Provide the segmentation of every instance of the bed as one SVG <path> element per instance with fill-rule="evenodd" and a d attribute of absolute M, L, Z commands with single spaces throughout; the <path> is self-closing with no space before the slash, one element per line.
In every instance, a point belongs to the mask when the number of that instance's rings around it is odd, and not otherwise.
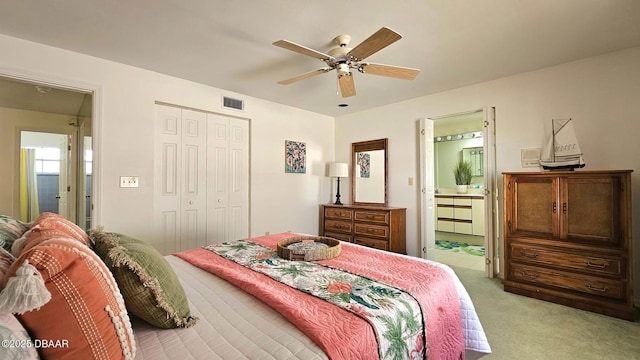
<path fill-rule="evenodd" d="M 192 358 L 200 358 L 205 354 L 222 359 L 234 358 L 313 359 L 327 359 L 328 357 L 322 349 L 286 318 L 255 297 L 243 291 L 238 287 L 185 260 L 189 251 L 165 257 L 182 281 L 194 315 L 203 320 L 201 325 L 186 329 L 163 330 L 159 335 L 158 330 L 142 323 L 135 323 L 134 330 L 138 346 L 137 359 L 170 359 L 187 354 Z M 454 272 L 445 265 L 403 255 L 379 251 L 374 249 L 364 248 L 366 254 L 374 253 L 384 259 L 393 258 L 406 262 L 427 263 L 440 269 L 449 275 L 457 293 L 462 324 L 465 358 L 470 359 L 478 358 L 490 352 L 490 347 L 468 294 Z M 277 241 L 293 236 L 301 236 L 302 234 L 285 233 L 249 239 L 274 248 Z M 343 253 L 336 259 L 350 255 L 350 250 L 363 247 L 347 243 L 342 243 Z M 347 358 L 354 359 L 363 354 L 350 354 Z M 441 356 L 431 356 L 428 358 L 454 358 Z M 185 341 L 174 340 L 179 338 Z"/>
<path fill-rule="evenodd" d="M 342 254 L 332 259 L 314 262 L 288 261 L 273 255 L 278 241 L 303 234 L 284 233 L 217 244 L 162 257 L 148 243 L 119 234 L 93 237 L 77 231 L 71 223 L 50 214 L 30 224 L 13 223 L 14 236 L 21 237 L 13 244 L 14 256 L 0 248 L 0 329 L 5 339 L 14 339 L 12 344 L 37 344 L 21 348 L 0 348 L 0 355 L 33 357 L 38 354 L 45 358 L 163 359 L 351 359 L 390 358 L 401 341 L 403 358 L 474 359 L 491 352 L 488 342 L 468 294 L 452 270 L 443 264 L 341 242 Z M 311 288 L 321 288 L 333 298 L 324 299 L 305 288 L 298 289 L 268 272 L 274 269 L 290 269 L 302 266 L 310 274 L 335 283 L 333 276 L 343 279 L 354 279 L 351 284 L 367 284 L 375 293 L 363 292 L 364 286 L 337 293 L 299 275 L 289 277 Z M 43 295 L 37 303 L 14 294 L 22 280 L 40 284 Z M 413 337 L 400 334 L 393 340 L 385 330 L 394 329 L 393 321 L 409 325 Z M 259 257 L 250 252 L 252 264 L 248 265 L 231 256 L 237 249 L 261 252 Z M 140 314 L 136 300 L 153 301 L 143 310 L 156 312 L 150 318 Z M 174 300 L 184 302 L 181 314 L 176 313 L 169 303 Z M 29 330 L 29 334 L 23 329 L 7 334 L 5 330 L 22 326 Z M 164 292 L 156 284 L 166 278 Z M 7 312 L 19 314 L 8 319 Z M 331 299 L 345 304 L 332 305 Z M 161 259 L 147 262 L 148 257 Z"/>

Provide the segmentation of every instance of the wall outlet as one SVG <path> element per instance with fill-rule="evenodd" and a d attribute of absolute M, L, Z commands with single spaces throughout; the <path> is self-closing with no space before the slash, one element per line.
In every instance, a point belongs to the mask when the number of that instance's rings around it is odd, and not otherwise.
<path fill-rule="evenodd" d="M 139 187 L 139 178 L 136 176 L 128 176 L 130 177 L 121 176 L 120 179 L 120 187 L 123 188 L 135 188 Z"/>
<path fill-rule="evenodd" d="M 414 179 L 413 177 L 409 177 L 408 180 L 408 184 L 409 186 L 413 186 L 414 184 Z"/>

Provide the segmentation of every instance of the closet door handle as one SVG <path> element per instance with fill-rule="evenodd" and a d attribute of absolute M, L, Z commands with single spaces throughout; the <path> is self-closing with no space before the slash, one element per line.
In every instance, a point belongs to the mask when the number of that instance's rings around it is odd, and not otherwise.
<path fill-rule="evenodd" d="M 554 214 L 557 212 L 557 203 L 555 202 L 554 201 L 552 209 Z"/>
<path fill-rule="evenodd" d="M 567 211 L 567 203 L 565 203 L 567 202 L 563 203 L 563 213 L 566 213 Z"/>

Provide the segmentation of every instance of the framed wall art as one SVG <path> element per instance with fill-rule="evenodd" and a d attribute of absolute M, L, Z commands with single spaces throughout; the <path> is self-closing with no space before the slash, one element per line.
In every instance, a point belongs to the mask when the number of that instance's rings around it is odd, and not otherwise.
<path fill-rule="evenodd" d="M 285 140 L 285 173 L 306 173 L 306 144 L 303 142 L 293 141 L 289 140 Z"/>

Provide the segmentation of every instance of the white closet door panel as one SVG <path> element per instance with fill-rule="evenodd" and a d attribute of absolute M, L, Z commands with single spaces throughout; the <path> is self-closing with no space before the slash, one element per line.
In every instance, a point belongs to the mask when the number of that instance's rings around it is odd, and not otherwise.
<path fill-rule="evenodd" d="M 154 231 L 155 235 L 150 243 L 165 255 L 179 250 L 179 244 L 181 228 L 181 196 L 180 192 L 181 182 L 181 159 L 182 155 L 181 134 L 182 130 L 181 121 L 182 115 L 180 109 L 161 105 L 156 105 L 154 172 Z"/>
<path fill-rule="evenodd" d="M 248 121 L 215 114 L 209 114 L 209 131 L 208 172 L 208 187 L 209 191 L 208 224 L 217 228 L 208 233 L 210 243 L 234 240 L 248 237 L 248 174 L 249 170 L 248 153 L 249 141 L 248 132 L 249 126 Z"/>
<path fill-rule="evenodd" d="M 228 145 L 228 118 L 209 113 L 208 120 L 210 129 L 209 134 L 208 163 L 208 203 L 207 216 L 209 228 L 207 235 L 209 243 L 220 243 L 231 239 L 229 238 L 227 222 L 229 218 L 228 213 Z"/>
<path fill-rule="evenodd" d="M 235 206 L 230 209 L 231 218 L 230 221 L 230 234 L 229 236 L 233 239 L 242 239 L 248 237 L 247 228 L 248 230 L 247 218 L 245 214 L 246 210 L 245 207 L 239 206 Z"/>
<path fill-rule="evenodd" d="M 231 168 L 229 173 L 230 179 L 229 200 L 228 207 L 233 209 L 232 218 L 234 232 L 230 236 L 235 239 L 245 238 L 249 236 L 248 230 L 249 210 L 249 121 L 231 118 L 230 121 L 230 139 L 229 143 Z"/>
<path fill-rule="evenodd" d="M 207 237 L 207 241 L 210 243 L 220 243 L 228 240 L 228 215 L 227 217 L 228 210 L 224 207 L 218 207 L 208 212 L 208 221 L 209 223 Z"/>
<path fill-rule="evenodd" d="M 173 211 L 165 211 L 160 213 L 160 218 L 161 218 L 159 226 L 160 226 L 162 235 L 161 239 L 163 244 L 166 244 L 162 250 L 158 249 L 159 251 L 163 251 L 168 254 L 173 253 L 179 251 L 180 247 L 180 235 L 179 228 L 180 230 L 179 216 L 179 212 Z"/>
<path fill-rule="evenodd" d="M 181 245 L 182 251 L 206 244 L 206 212 L 207 202 L 206 193 L 207 117 L 207 113 L 183 109 L 182 114 L 182 167 L 181 207 L 183 214 L 182 222 Z"/>

